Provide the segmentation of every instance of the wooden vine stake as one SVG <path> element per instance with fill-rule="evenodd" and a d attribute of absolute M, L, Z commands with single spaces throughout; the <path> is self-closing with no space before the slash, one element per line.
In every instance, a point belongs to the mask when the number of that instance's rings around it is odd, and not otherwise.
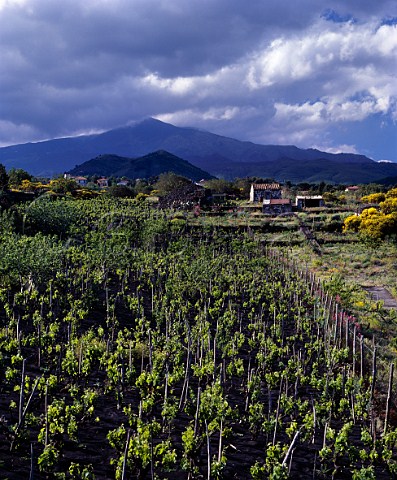
<path fill-rule="evenodd" d="M 25 370 L 26 360 L 24 357 L 22 365 L 21 382 L 20 391 L 19 410 L 19 424 L 23 423 L 22 422 L 22 417 L 24 401 L 24 397 L 25 379 Z"/>
<path fill-rule="evenodd" d="M 15 432 L 15 439 L 17 436 L 19 431 L 23 424 L 24 420 L 24 419 L 29 408 L 34 395 L 38 384 L 41 378 L 42 377 L 37 377 L 34 384 L 32 391 L 24 408 Z M 11 449 L 12 451 L 12 446 Z"/>
<path fill-rule="evenodd" d="M 130 440 L 130 436 L 131 432 L 130 429 L 128 429 L 127 434 L 127 436 L 125 448 L 123 461 L 122 472 L 121 480 L 125 480 L 126 477 L 127 465 L 128 452 Z"/>
<path fill-rule="evenodd" d="M 352 359 L 352 377 L 356 376 L 355 375 L 355 371 L 356 353 L 356 345 L 357 329 L 355 324 L 354 327 L 353 332 Z"/>
<path fill-rule="evenodd" d="M 288 459 L 298 438 L 300 434 L 300 428 L 295 434 L 291 443 L 284 458 L 282 463 L 282 467 L 285 467 Z"/>
<path fill-rule="evenodd" d="M 207 442 L 207 480 L 211 480 L 211 456 L 210 441 L 210 437 L 208 427 L 208 423 L 206 418 L 205 421 L 206 436 Z"/>
<path fill-rule="evenodd" d="M 30 464 L 30 471 L 29 480 L 34 480 L 34 455 L 33 444 L 31 441 Z"/>
<path fill-rule="evenodd" d="M 220 463 L 222 459 L 222 444 L 223 426 L 223 420 L 221 417 L 220 426 L 219 438 L 218 455 L 218 462 Z"/>
<path fill-rule="evenodd" d="M 390 411 L 390 405 L 391 399 L 392 387 L 394 368 L 394 363 L 391 363 L 390 366 L 389 378 L 389 382 L 387 398 L 385 415 L 384 432 L 384 436 L 386 433 L 389 419 Z"/>
<path fill-rule="evenodd" d="M 373 347 L 372 370 L 371 393 L 370 399 L 371 411 L 371 418 L 372 434 L 374 442 L 375 442 L 376 438 L 375 415 L 374 408 L 374 397 L 376 377 L 377 373 L 376 352 L 376 348 L 374 336 L 373 337 L 372 343 Z"/>
<path fill-rule="evenodd" d="M 360 378 L 362 379 L 364 375 L 363 373 L 364 367 L 364 338 L 361 334 L 360 339 Z"/>
<path fill-rule="evenodd" d="M 45 446 L 49 445 L 48 444 L 49 429 L 48 414 L 48 379 L 46 380 L 45 399 Z"/>

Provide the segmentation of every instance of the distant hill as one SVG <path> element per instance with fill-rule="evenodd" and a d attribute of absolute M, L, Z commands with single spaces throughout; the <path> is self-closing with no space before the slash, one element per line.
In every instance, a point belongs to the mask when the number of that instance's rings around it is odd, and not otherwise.
<path fill-rule="evenodd" d="M 163 149 L 214 175 L 231 179 L 237 176 L 242 177 L 250 175 L 265 177 L 273 177 L 278 180 L 305 181 L 323 181 L 343 183 L 361 183 L 374 182 L 380 179 L 397 175 L 397 163 L 378 163 L 362 155 L 341 153 L 333 154 L 312 149 L 300 149 L 294 146 L 260 145 L 217 135 L 193 128 L 181 128 L 150 118 L 133 125 L 112 130 L 99 134 L 59 139 L 0 148 L 0 162 L 8 168 L 23 168 L 35 175 L 52 175 L 70 170 L 77 165 L 104 154 L 133 158 L 141 157 Z"/>
<path fill-rule="evenodd" d="M 76 167 L 68 172 L 72 175 L 97 175 L 122 177 L 124 176 L 131 179 L 142 178 L 148 178 L 160 175 L 161 173 L 172 172 L 195 181 L 214 178 L 209 173 L 174 155 L 164 150 L 160 150 L 138 158 L 132 158 L 122 157 L 115 155 L 100 155 Z"/>
<path fill-rule="evenodd" d="M 279 160 L 268 162 L 265 166 L 261 163 L 232 164 L 224 162 L 222 165 L 217 164 L 217 169 L 207 169 L 216 175 L 221 171 L 226 178 L 234 176 L 240 177 L 249 176 L 256 176 L 276 179 L 279 181 L 284 181 L 288 180 L 294 183 L 304 182 L 313 183 L 325 182 L 339 184 L 373 183 L 382 183 L 391 184 L 394 177 L 390 177 L 388 171 L 397 176 L 397 164 L 393 163 L 385 164 L 381 164 L 370 160 L 369 162 L 348 162 L 343 163 L 319 157 L 317 160 L 302 160 L 298 161 L 290 158 L 280 158 Z M 203 163 L 199 165 L 203 168 L 207 164 Z M 387 164 L 388 168 L 384 168 Z"/>
<path fill-rule="evenodd" d="M 123 168 L 126 164 L 132 160 L 132 159 L 116 155 L 104 154 L 106 155 L 100 155 L 81 164 L 76 166 L 71 170 L 66 172 L 74 176 L 87 176 L 96 175 L 100 176 L 109 177 L 113 175 L 115 171 Z"/>
<path fill-rule="evenodd" d="M 390 187 L 393 186 L 397 186 L 397 175 L 391 177 L 390 176 L 379 180 L 378 179 L 376 183 Z"/>

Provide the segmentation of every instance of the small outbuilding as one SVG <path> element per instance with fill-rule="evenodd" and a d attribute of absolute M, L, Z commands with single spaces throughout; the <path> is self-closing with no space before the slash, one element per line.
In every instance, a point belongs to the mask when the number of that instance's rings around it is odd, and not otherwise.
<path fill-rule="evenodd" d="M 275 216 L 293 212 L 292 211 L 292 204 L 290 199 L 264 199 L 263 204 L 262 213 L 269 215 L 275 215 Z"/>
<path fill-rule="evenodd" d="M 296 202 L 295 204 L 297 209 L 302 210 L 300 209 L 322 207 L 326 204 L 325 203 L 323 197 L 320 195 L 315 195 L 313 196 L 297 196 L 296 198 Z"/>

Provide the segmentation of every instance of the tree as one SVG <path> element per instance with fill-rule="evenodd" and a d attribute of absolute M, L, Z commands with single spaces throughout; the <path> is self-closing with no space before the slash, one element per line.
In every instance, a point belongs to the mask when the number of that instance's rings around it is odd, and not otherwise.
<path fill-rule="evenodd" d="M 158 190 L 160 194 L 165 195 L 175 190 L 184 186 L 192 183 L 191 181 L 184 177 L 177 175 L 173 172 L 164 173 L 160 174 L 158 180 L 154 186 L 155 190 Z"/>
<path fill-rule="evenodd" d="M 335 193 L 331 192 L 324 192 L 323 197 L 324 201 L 328 203 L 334 203 L 338 202 L 339 198 Z"/>
<path fill-rule="evenodd" d="M 0 190 L 3 190 L 7 188 L 8 186 L 8 176 L 5 168 L 4 165 L 0 164 Z"/>
<path fill-rule="evenodd" d="M 240 179 L 235 179 L 234 184 L 235 189 L 239 196 L 241 198 L 245 199 L 249 197 L 250 192 L 251 184 L 254 183 L 250 178 L 238 178 Z"/>
<path fill-rule="evenodd" d="M 61 194 L 72 193 L 73 193 L 77 190 L 78 186 L 76 182 L 72 179 L 69 179 L 61 177 L 56 179 L 51 180 L 50 184 L 50 188 L 53 192 Z"/>
<path fill-rule="evenodd" d="M 141 193 L 147 195 L 152 191 L 152 187 L 151 186 L 146 179 L 137 179 L 134 184 L 133 187 L 135 194 L 137 195 Z"/>
<path fill-rule="evenodd" d="M 372 183 L 368 184 L 360 185 L 360 192 L 364 195 L 369 195 L 374 193 L 385 192 L 387 188 L 383 185 Z"/>
<path fill-rule="evenodd" d="M 31 175 L 26 171 L 20 168 L 16 169 L 17 168 L 11 168 L 8 173 L 9 178 L 8 182 L 10 186 L 15 187 L 19 187 L 22 183 L 23 180 L 27 180 L 31 181 L 32 179 L 32 175 Z"/>
<path fill-rule="evenodd" d="M 107 190 L 106 194 L 109 196 L 123 198 L 129 198 L 134 197 L 134 191 L 130 187 L 123 185 L 111 185 Z"/>
<path fill-rule="evenodd" d="M 232 194 L 236 193 L 236 189 L 233 183 L 223 179 L 212 179 L 207 181 L 206 180 L 205 186 L 209 188 L 213 193 L 219 193 Z"/>

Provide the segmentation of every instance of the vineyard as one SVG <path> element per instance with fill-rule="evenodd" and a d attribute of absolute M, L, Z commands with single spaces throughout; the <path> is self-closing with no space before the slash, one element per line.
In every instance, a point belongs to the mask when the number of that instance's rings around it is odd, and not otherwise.
<path fill-rule="evenodd" d="M 397 473 L 393 364 L 382 370 L 377 357 L 376 339 L 365 338 L 359 320 L 350 315 L 312 274 L 247 231 L 193 225 L 132 199 L 50 200 L 45 197 L 1 213 L 0 280 L 0 477 L 6 479 L 255 479 L 390 479 Z"/>

